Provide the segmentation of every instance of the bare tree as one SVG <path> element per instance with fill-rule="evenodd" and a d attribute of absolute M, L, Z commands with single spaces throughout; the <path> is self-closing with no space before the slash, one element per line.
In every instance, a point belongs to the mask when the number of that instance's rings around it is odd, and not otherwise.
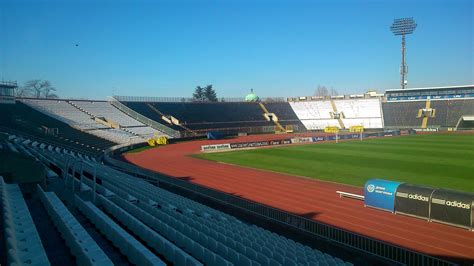
<path fill-rule="evenodd" d="M 314 95 L 316 96 L 320 96 L 324 97 L 329 95 L 329 93 L 328 89 L 324 86 L 318 85 L 317 89 L 316 90 Z"/>
<path fill-rule="evenodd" d="M 53 93 L 57 90 L 52 86 L 50 82 L 46 80 L 43 81 L 38 79 L 34 79 L 36 80 L 30 80 L 26 82 L 24 87 L 22 87 L 26 90 L 29 90 L 33 95 L 33 97 L 40 98 L 44 97 L 45 98 L 57 98 L 57 95 Z"/>
<path fill-rule="evenodd" d="M 32 94 L 31 90 L 23 86 L 22 86 L 15 88 L 15 97 L 30 97 Z"/>
<path fill-rule="evenodd" d="M 336 90 L 333 88 L 332 87 L 329 91 L 329 94 L 332 96 L 338 96 L 339 95 L 337 90 Z"/>
<path fill-rule="evenodd" d="M 44 98 L 58 98 L 57 94 L 55 94 L 56 90 L 54 87 L 48 87 L 46 88 L 45 88 L 43 92 Z"/>

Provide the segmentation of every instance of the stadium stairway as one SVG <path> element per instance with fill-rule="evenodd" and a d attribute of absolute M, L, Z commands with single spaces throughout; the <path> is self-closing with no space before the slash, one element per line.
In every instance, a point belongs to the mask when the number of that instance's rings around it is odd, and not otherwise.
<path fill-rule="evenodd" d="M 140 138 L 144 138 L 140 141 L 143 141 L 146 139 L 132 130 L 129 130 L 123 127 L 124 126 L 120 122 L 124 121 L 128 122 L 128 120 L 133 120 L 130 116 L 129 118 L 126 114 L 121 113 L 121 111 L 117 109 L 117 111 L 120 115 L 125 116 L 129 119 L 124 119 L 116 121 L 112 121 L 110 117 L 105 117 L 108 121 L 104 121 L 98 117 L 100 117 L 100 115 L 95 114 L 85 108 L 81 106 L 77 103 L 72 101 L 67 101 L 69 104 L 76 108 L 80 111 L 88 115 L 98 123 L 106 126 L 111 128 L 113 128 L 108 125 L 106 124 L 116 124 L 119 126 L 115 127 L 113 127 L 117 130 L 120 130 L 124 132 L 124 133 L 128 133 L 134 136 Z M 89 132 L 93 134 L 98 131 L 97 130 L 95 131 L 91 131 Z M 136 125 L 136 123 L 138 123 L 145 126 L 137 121 L 132 125 Z M 99 136 L 101 135 L 99 134 L 95 134 Z M 112 106 L 115 110 L 116 108 Z"/>
<path fill-rule="evenodd" d="M 43 244 L 47 255 L 52 265 L 74 265 L 75 261 L 74 257 L 71 254 L 65 242 L 60 233 L 56 230 L 53 222 L 48 215 L 46 209 L 42 203 L 39 199 L 37 195 L 33 195 L 32 197 L 27 200 L 27 203 Z"/>
<path fill-rule="evenodd" d="M 302 123 L 298 118 L 294 111 L 288 102 L 265 102 L 265 106 L 269 113 L 275 113 L 278 117 L 278 121 L 286 130 L 286 127 L 293 129 L 295 131 L 302 132 L 306 130 L 305 126 Z"/>
<path fill-rule="evenodd" d="M 184 131 L 188 133 L 192 136 L 197 136 L 198 134 L 194 131 L 190 129 L 182 124 L 183 121 L 180 121 L 180 123 L 174 124 L 172 120 L 168 119 L 169 116 L 163 113 L 150 103 L 147 103 L 147 106 L 153 111 L 160 115 L 163 120 L 172 126 L 174 125 L 178 127 L 183 129 Z M 164 119 L 166 118 L 167 120 Z"/>
<path fill-rule="evenodd" d="M 334 100 L 330 100 L 331 105 L 333 110 L 333 113 L 338 113 L 338 111 L 335 103 Z M 339 124 L 339 126 L 341 129 L 345 129 L 345 127 L 341 117 L 338 117 L 337 120 Z"/>
<path fill-rule="evenodd" d="M 425 114 L 423 117 L 421 127 L 423 129 L 425 129 L 427 126 L 429 116 Z M 430 105 L 431 101 L 429 100 L 427 100 L 425 106 L 425 110 L 429 110 L 430 109 Z"/>
<path fill-rule="evenodd" d="M 76 258 L 77 264 L 82 265 L 113 265 L 112 261 L 108 258 L 102 250 L 81 225 L 69 211 L 56 195 L 54 192 L 44 192 L 41 187 L 37 184 L 37 192 L 41 201 L 54 224 L 66 242 L 66 245 L 70 248 L 71 252 Z"/>
<path fill-rule="evenodd" d="M 27 205 L 23 197 L 20 187 L 16 184 L 6 184 L 1 176 L 0 179 L 0 190 L 2 200 L 3 222 L 5 232 L 6 246 L 7 253 L 6 254 L 8 265 L 23 265 L 27 264 L 38 265 L 50 265 L 50 264 L 38 232 Z"/>
<path fill-rule="evenodd" d="M 71 191 L 71 182 L 67 183 L 67 179 L 61 179 L 58 185 L 61 187 L 54 187 L 54 185 L 48 185 L 49 188 L 59 197 L 65 202 L 68 202 L 65 205 L 69 211 L 95 242 L 99 247 L 113 263 L 113 265 L 131 265 L 132 263 L 128 261 L 127 257 L 121 253 L 121 251 L 108 240 L 105 235 L 100 232 L 88 218 L 75 207 L 75 201 L 74 195 Z M 81 187 L 81 191 L 91 191 L 92 186 L 88 186 L 84 184 L 81 185 L 79 181 L 75 180 L 76 187 Z M 104 191 L 100 190 L 103 195 L 110 195 L 108 191 Z M 63 189 L 66 185 L 69 189 Z"/>
<path fill-rule="evenodd" d="M 142 114 L 131 108 L 125 104 L 112 97 L 110 103 L 114 107 L 123 113 L 128 115 L 128 116 L 132 117 L 137 121 L 145 125 L 150 128 L 152 128 L 161 132 L 170 138 L 176 138 L 181 136 L 180 132 L 171 127 L 166 126 L 163 124 L 156 122 L 162 120 L 160 119 L 153 118 L 155 117 L 148 118 L 148 116 Z M 133 127 L 129 127 L 130 129 Z"/>
<path fill-rule="evenodd" d="M 278 119 L 275 114 L 271 114 L 273 115 L 272 123 L 273 122 L 280 132 L 286 132 L 285 128 L 278 122 Z M 259 105 L 261 109 L 262 109 L 264 113 L 264 117 L 268 119 L 270 113 L 263 103 L 264 102 L 259 102 Z"/>

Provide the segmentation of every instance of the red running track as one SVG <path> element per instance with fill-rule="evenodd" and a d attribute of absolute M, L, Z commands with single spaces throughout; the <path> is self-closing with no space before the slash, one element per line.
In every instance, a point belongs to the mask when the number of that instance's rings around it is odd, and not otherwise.
<path fill-rule="evenodd" d="M 125 154 L 124 159 L 138 166 L 232 194 L 300 215 L 327 224 L 331 225 L 423 253 L 438 257 L 462 259 L 474 262 L 474 233 L 467 230 L 421 220 L 364 207 L 362 201 L 340 198 L 334 191 L 339 190 L 363 195 L 363 188 L 254 169 L 202 160 L 187 156 L 194 153 L 199 153 L 201 145 L 223 143 L 228 143 L 230 140 L 210 141 L 205 140 L 177 143 L 138 153 Z M 237 141 L 246 141 L 280 139 L 283 135 L 259 135 L 253 136 L 240 137 Z"/>

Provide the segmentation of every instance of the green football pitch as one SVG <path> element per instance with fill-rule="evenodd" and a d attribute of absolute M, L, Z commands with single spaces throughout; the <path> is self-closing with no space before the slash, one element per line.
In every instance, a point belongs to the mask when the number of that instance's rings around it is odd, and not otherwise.
<path fill-rule="evenodd" d="M 474 192 L 474 135 L 440 135 L 415 135 L 389 138 L 367 139 L 360 141 L 350 141 L 337 143 L 324 143 L 237 151 L 217 153 L 207 153 L 196 155 L 200 158 L 248 167 L 268 170 L 358 186 L 362 186 L 368 179 L 377 178 L 452 189 Z"/>

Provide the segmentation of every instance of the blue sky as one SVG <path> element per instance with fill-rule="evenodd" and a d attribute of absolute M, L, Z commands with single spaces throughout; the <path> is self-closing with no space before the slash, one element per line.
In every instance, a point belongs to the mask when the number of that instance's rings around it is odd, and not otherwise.
<path fill-rule="evenodd" d="M 261 96 L 288 96 L 311 95 L 319 84 L 332 87 L 342 94 L 361 93 L 368 89 L 382 90 L 399 87 L 400 37 L 394 37 L 388 29 L 394 18 L 413 16 L 418 24 L 415 34 L 407 37 L 408 82 L 410 87 L 474 84 L 474 71 L 473 0 L 432 1 L 266 1 L 262 0 L 250 1 L 90 1 L 10 1 L 0 0 L 0 78 L 17 81 L 21 84 L 30 79 L 48 79 L 56 87 L 61 97 L 78 97 L 100 99 L 110 95 L 190 96 L 196 85 L 213 84 L 219 97 L 244 97 L 252 87 Z"/>

